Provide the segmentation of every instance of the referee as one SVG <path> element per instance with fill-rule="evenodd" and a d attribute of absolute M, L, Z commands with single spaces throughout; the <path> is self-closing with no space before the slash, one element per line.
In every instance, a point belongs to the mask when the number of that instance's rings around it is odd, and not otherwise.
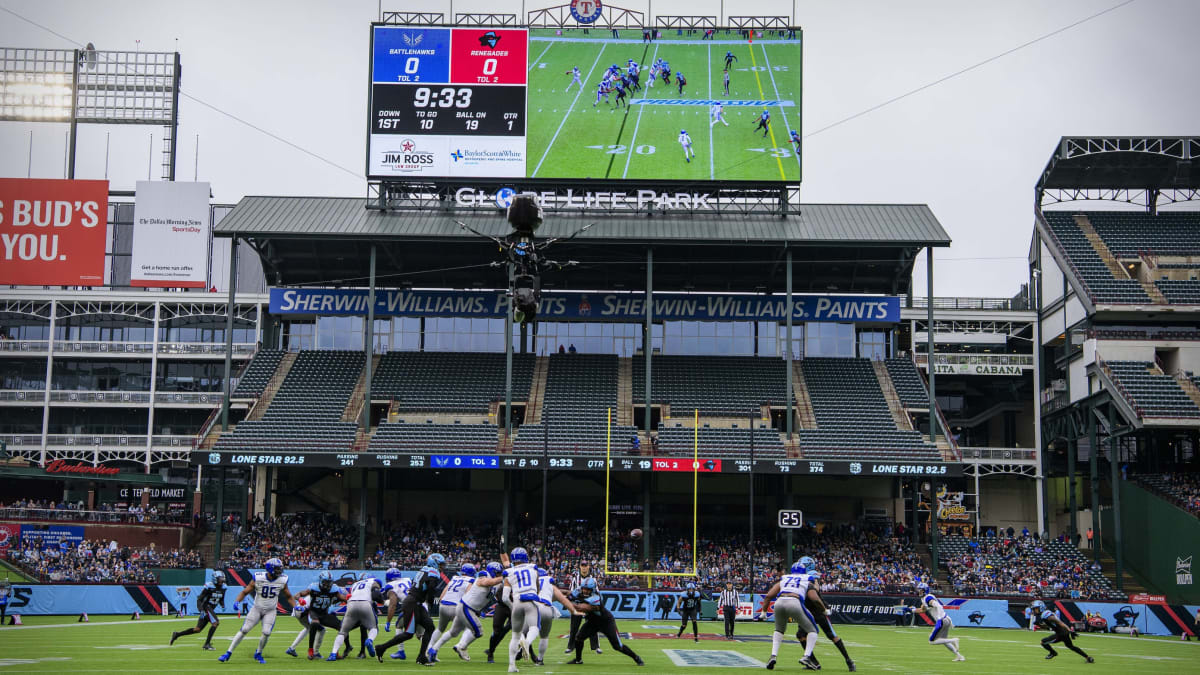
<path fill-rule="evenodd" d="M 592 578 L 591 563 L 585 560 L 580 562 L 577 571 L 571 575 L 570 590 L 574 591 L 580 589 L 584 579 Z M 563 653 L 571 653 L 575 651 L 575 641 L 584 618 L 583 614 L 572 614 L 570 618 L 570 627 L 567 646 Z M 598 640 L 598 634 L 592 633 L 590 640 L 591 649 L 597 654 L 602 653 Z"/>
<path fill-rule="evenodd" d="M 725 625 L 725 635 L 726 639 L 732 639 L 734 636 L 734 629 L 739 599 L 738 591 L 734 590 L 732 581 L 727 581 L 725 585 L 725 589 L 721 591 L 718 602 L 722 609 Z"/>

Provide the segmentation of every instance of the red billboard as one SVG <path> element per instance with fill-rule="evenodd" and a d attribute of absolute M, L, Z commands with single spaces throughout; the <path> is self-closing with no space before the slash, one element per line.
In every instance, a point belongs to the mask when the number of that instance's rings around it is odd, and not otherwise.
<path fill-rule="evenodd" d="M 108 180 L 0 179 L 0 285 L 98 286 L 104 283 L 104 263 L 107 232 L 107 208 Z"/>

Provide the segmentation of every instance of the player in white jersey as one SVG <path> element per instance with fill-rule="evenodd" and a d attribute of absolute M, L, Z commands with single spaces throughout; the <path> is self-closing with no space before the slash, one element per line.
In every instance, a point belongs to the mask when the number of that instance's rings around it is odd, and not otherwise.
<path fill-rule="evenodd" d="M 553 620 L 557 617 L 558 611 L 552 604 L 556 600 L 572 614 L 579 614 L 573 604 L 557 586 L 555 581 L 546 569 L 538 568 L 539 575 L 537 599 L 538 617 L 538 623 L 526 627 L 524 641 L 533 661 L 534 665 L 542 665 L 552 629 Z M 532 647 L 535 640 L 538 640 L 538 653 L 535 658 L 532 654 Z"/>
<path fill-rule="evenodd" d="M 509 673 L 519 672 L 516 666 L 516 658 L 519 652 L 526 650 L 528 646 L 525 641 L 525 631 L 531 626 L 536 626 L 539 617 L 538 606 L 538 584 L 539 574 L 535 565 L 530 562 L 527 550 L 518 546 L 511 553 L 509 557 L 514 566 L 505 571 L 505 584 L 512 589 L 511 637 L 509 647 Z"/>
<path fill-rule="evenodd" d="M 375 606 L 375 602 L 382 587 L 378 579 L 365 571 L 349 590 L 349 598 L 346 604 L 346 612 L 332 650 L 326 661 L 338 661 L 338 653 L 348 634 L 356 627 L 366 627 L 368 632 L 364 646 L 367 653 L 372 657 L 376 656 L 374 641 L 378 634 Z"/>
<path fill-rule="evenodd" d="M 465 591 L 470 587 L 476 577 L 476 570 L 474 566 L 468 563 L 461 566 L 459 574 L 453 576 L 448 580 L 439 597 L 439 610 L 438 624 L 431 637 L 430 647 L 427 653 L 428 658 L 431 663 L 437 662 L 437 653 L 441 638 L 448 628 L 456 621 L 462 596 Z"/>
<path fill-rule="evenodd" d="M 719 122 L 720 122 L 726 126 L 730 126 L 725 119 L 723 111 L 723 105 L 719 102 L 711 106 L 710 111 L 710 115 L 711 119 L 710 124 L 710 128 Z"/>
<path fill-rule="evenodd" d="M 660 66 L 657 60 L 650 66 L 649 77 L 647 84 L 647 89 L 652 89 L 656 80 L 657 80 Z"/>
<path fill-rule="evenodd" d="M 787 631 L 789 620 L 794 620 L 798 626 L 798 632 L 805 634 L 805 652 L 799 663 L 807 669 L 815 670 L 819 668 L 812 660 L 813 653 L 818 637 L 816 621 L 805 605 L 805 599 L 815 576 L 806 573 L 806 566 L 798 561 L 791 566 L 789 573 L 782 576 L 764 597 L 762 609 L 756 619 L 761 620 L 765 617 L 766 609 L 771 600 L 775 599 L 773 611 L 775 624 L 771 656 L 766 666 L 770 671 L 775 668 L 779 647 Z"/>
<path fill-rule="evenodd" d="M 955 656 L 954 661 L 965 661 L 965 657 L 958 651 L 959 639 L 948 637 L 950 629 L 954 626 L 941 602 L 931 593 L 927 593 L 921 598 L 922 606 L 911 611 L 915 614 L 927 614 L 935 623 L 929 638 L 929 643 L 937 645 L 945 645 Z"/>
<path fill-rule="evenodd" d="M 383 590 L 384 600 L 388 607 L 388 612 L 384 630 L 389 633 L 396 610 L 403 602 L 412 586 L 412 579 L 400 577 L 398 568 L 394 576 L 389 572 L 389 576 Z M 402 660 L 407 657 L 402 644 L 398 650 L 391 654 L 390 659 Z M 423 636 L 424 627 L 414 624 L 414 636 Z M 403 632 L 405 627 L 397 626 L 397 632 Z"/>
<path fill-rule="evenodd" d="M 482 613 L 489 603 L 493 588 L 503 582 L 502 573 L 504 568 L 498 563 L 488 563 L 483 572 L 476 572 L 473 565 L 463 565 L 460 569 L 460 575 L 474 574 L 472 581 L 461 593 L 454 619 L 449 631 L 442 631 L 439 638 L 432 641 L 430 651 L 430 660 L 433 661 L 437 653 L 446 642 L 461 634 L 462 636 L 452 648 L 461 660 L 467 661 L 471 660 L 466 649 L 471 642 L 482 636 Z M 441 608 L 444 612 L 447 607 L 443 604 Z"/>
<path fill-rule="evenodd" d="M 227 651 L 217 659 L 221 662 L 226 662 L 231 658 L 233 650 L 238 646 L 247 633 L 260 623 L 262 624 L 262 634 L 254 658 L 259 664 L 266 664 L 262 654 L 274 626 L 279 603 L 296 604 L 287 586 L 288 577 L 283 572 L 283 564 L 278 558 L 272 558 L 264 563 L 264 571 L 255 573 L 254 578 L 237 596 L 235 604 L 241 603 L 246 596 L 253 596 L 255 602 L 247 615 L 241 628 L 234 637 Z"/>
<path fill-rule="evenodd" d="M 566 71 L 563 74 L 569 74 L 573 76 L 572 82 L 568 84 L 564 91 L 564 92 L 569 91 L 571 85 L 578 84 L 581 91 L 582 89 L 581 73 L 579 69 L 576 65 L 572 70 Z"/>
<path fill-rule="evenodd" d="M 685 159 L 689 164 L 691 159 L 695 157 L 692 140 L 686 130 L 681 130 L 678 139 L 685 153 Z"/>

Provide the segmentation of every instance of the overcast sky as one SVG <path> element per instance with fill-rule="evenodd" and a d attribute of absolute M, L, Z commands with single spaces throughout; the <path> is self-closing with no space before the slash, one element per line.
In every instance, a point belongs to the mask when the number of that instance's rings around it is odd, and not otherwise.
<path fill-rule="evenodd" d="M 1059 138 L 1065 135 L 1200 135 L 1199 0 L 1138 0 L 882 108 L 833 127 L 827 126 L 1119 4 L 1126 0 L 903 0 L 796 0 L 794 16 L 805 32 L 804 121 L 804 202 L 928 203 L 955 242 L 936 264 L 936 295 L 1008 296 L 1026 279 L 1025 260 L 1031 233 L 1034 184 Z M 0 6 L 46 27 L 59 36 L 0 10 L 0 46 L 68 48 L 91 41 L 101 50 L 181 51 L 183 71 L 177 180 L 210 180 L 216 202 L 233 203 L 245 195 L 363 196 L 369 22 L 377 18 L 378 0 L 224 2 L 0 0 Z M 82 127 L 76 177 L 104 178 L 105 134 L 112 134 L 108 173 L 113 189 L 132 189 L 135 181 L 159 177 L 161 127 Z M 33 177 L 63 177 L 65 126 L 0 123 L 0 177 L 26 177 L 32 129 Z M 654 14 L 720 14 L 720 2 L 657 0 Z M 738 0 L 729 13 L 791 15 L 793 2 Z M 454 12 L 522 12 L 522 2 L 459 0 Z M 450 1 L 383 1 L 384 10 L 450 11 Z M 647 2 L 615 0 L 611 4 L 646 11 Z M 916 285 L 924 295 L 924 264 L 918 264 Z M 525 0 L 525 10 L 561 3 Z"/>

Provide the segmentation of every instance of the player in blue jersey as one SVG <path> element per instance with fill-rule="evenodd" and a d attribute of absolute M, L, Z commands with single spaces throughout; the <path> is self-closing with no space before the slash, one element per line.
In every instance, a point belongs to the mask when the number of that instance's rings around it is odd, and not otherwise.
<path fill-rule="evenodd" d="M 206 650 L 215 650 L 210 641 L 220 623 L 215 611 L 218 605 L 224 609 L 225 583 L 224 572 L 214 571 L 212 575 L 212 581 L 205 583 L 201 592 L 196 600 L 196 607 L 199 614 L 199 619 L 195 627 L 172 633 L 170 644 L 172 644 L 180 637 L 201 632 L 205 626 L 210 626 L 205 642 L 202 648 Z"/>
<path fill-rule="evenodd" d="M 569 91 L 571 85 L 578 84 L 581 91 L 583 87 L 582 85 L 580 69 L 576 66 L 571 70 L 567 71 L 563 74 L 570 74 L 573 78 L 564 90 L 564 92 Z"/>
<path fill-rule="evenodd" d="M 321 658 L 319 651 L 325 634 L 325 628 L 341 629 L 341 622 L 333 612 L 337 605 L 348 600 L 348 594 L 339 586 L 334 584 L 332 574 L 324 569 L 319 575 L 318 580 L 298 593 L 298 598 L 307 598 L 308 656 L 309 660 L 317 660 Z M 347 657 L 351 649 L 347 644 Z"/>
<path fill-rule="evenodd" d="M 738 60 L 736 56 L 732 54 L 731 50 L 727 52 L 724 58 L 726 71 L 732 67 L 732 63 Z"/>
<path fill-rule="evenodd" d="M 953 623 L 947 614 L 943 605 L 933 594 L 927 592 L 921 599 L 922 605 L 911 612 L 915 614 L 927 614 L 935 623 L 929 638 L 930 643 L 936 645 L 943 645 L 955 655 L 954 661 L 966 661 L 965 657 L 959 652 L 959 639 L 948 637 L 950 631 L 953 627 Z"/>
<path fill-rule="evenodd" d="M 678 94 L 682 96 L 685 85 L 686 87 L 687 82 L 686 78 L 683 73 L 680 71 L 676 73 L 676 81 L 678 88 Z"/>
<path fill-rule="evenodd" d="M 587 578 L 582 580 L 580 588 L 573 590 L 569 598 L 574 605 L 574 609 L 584 614 L 582 626 L 576 638 L 575 647 L 575 659 L 566 663 L 573 665 L 583 664 L 582 653 L 585 642 L 599 634 L 603 634 L 608 638 L 613 649 L 633 659 L 637 665 L 643 666 L 644 662 L 636 652 L 622 642 L 614 616 L 605 607 L 595 579 Z"/>
<path fill-rule="evenodd" d="M 665 85 L 669 86 L 671 81 L 671 69 L 669 63 L 664 59 L 660 67 L 660 71 L 663 81 Z"/>
<path fill-rule="evenodd" d="M 1056 642 L 1060 642 L 1069 649 L 1085 658 L 1087 663 L 1094 663 L 1094 659 L 1074 644 L 1073 640 L 1078 637 L 1077 633 L 1068 626 L 1051 611 L 1047 609 L 1044 602 L 1040 600 L 1036 600 L 1029 606 L 1035 620 L 1035 624 L 1052 631 L 1053 635 L 1047 636 L 1040 641 L 1043 648 L 1047 650 L 1046 660 L 1050 660 L 1056 657 L 1057 653 L 1051 645 Z"/>
<path fill-rule="evenodd" d="M 764 130 L 763 138 L 766 138 L 769 132 L 770 114 L 768 110 L 764 109 L 757 121 L 757 127 L 755 128 L 755 132 L 760 129 Z"/>
<path fill-rule="evenodd" d="M 686 130 L 681 130 L 678 140 L 684 151 L 685 159 L 689 164 L 691 159 L 695 157 L 695 153 L 692 140 Z"/>
<path fill-rule="evenodd" d="M 790 138 L 789 142 L 795 144 L 795 150 L 797 155 L 799 156 L 801 152 L 801 139 L 797 130 L 790 130 Z"/>
<path fill-rule="evenodd" d="M 820 573 L 817 569 L 815 560 L 809 556 L 802 556 L 798 562 L 804 573 L 812 577 L 813 583 L 809 586 L 805 600 L 805 605 L 818 627 L 841 653 L 850 672 L 856 672 L 856 664 L 849 656 L 844 642 L 833 628 L 829 618 L 831 612 L 821 596 L 816 584 L 820 577 Z M 797 638 L 801 645 L 806 645 L 806 635 L 798 629 Z M 819 667 L 820 663 L 815 653 L 811 658 L 812 662 Z"/>
<path fill-rule="evenodd" d="M 613 85 L 615 89 L 616 98 L 614 110 L 624 104 L 628 110 L 629 105 L 626 99 L 627 95 L 626 85 L 624 80 L 619 78 L 614 80 Z"/>
<path fill-rule="evenodd" d="M 421 642 L 416 663 L 420 665 L 430 665 L 427 654 L 435 627 L 430 617 L 429 604 L 439 597 L 444 582 L 441 570 L 446 561 L 442 554 L 434 553 L 428 556 L 426 564 L 413 580 L 412 585 L 401 604 L 401 617 L 399 625 L 404 629 L 396 637 L 380 646 L 375 654 L 381 663 L 386 650 L 403 643 L 416 635 L 418 627 L 422 628 Z"/>

